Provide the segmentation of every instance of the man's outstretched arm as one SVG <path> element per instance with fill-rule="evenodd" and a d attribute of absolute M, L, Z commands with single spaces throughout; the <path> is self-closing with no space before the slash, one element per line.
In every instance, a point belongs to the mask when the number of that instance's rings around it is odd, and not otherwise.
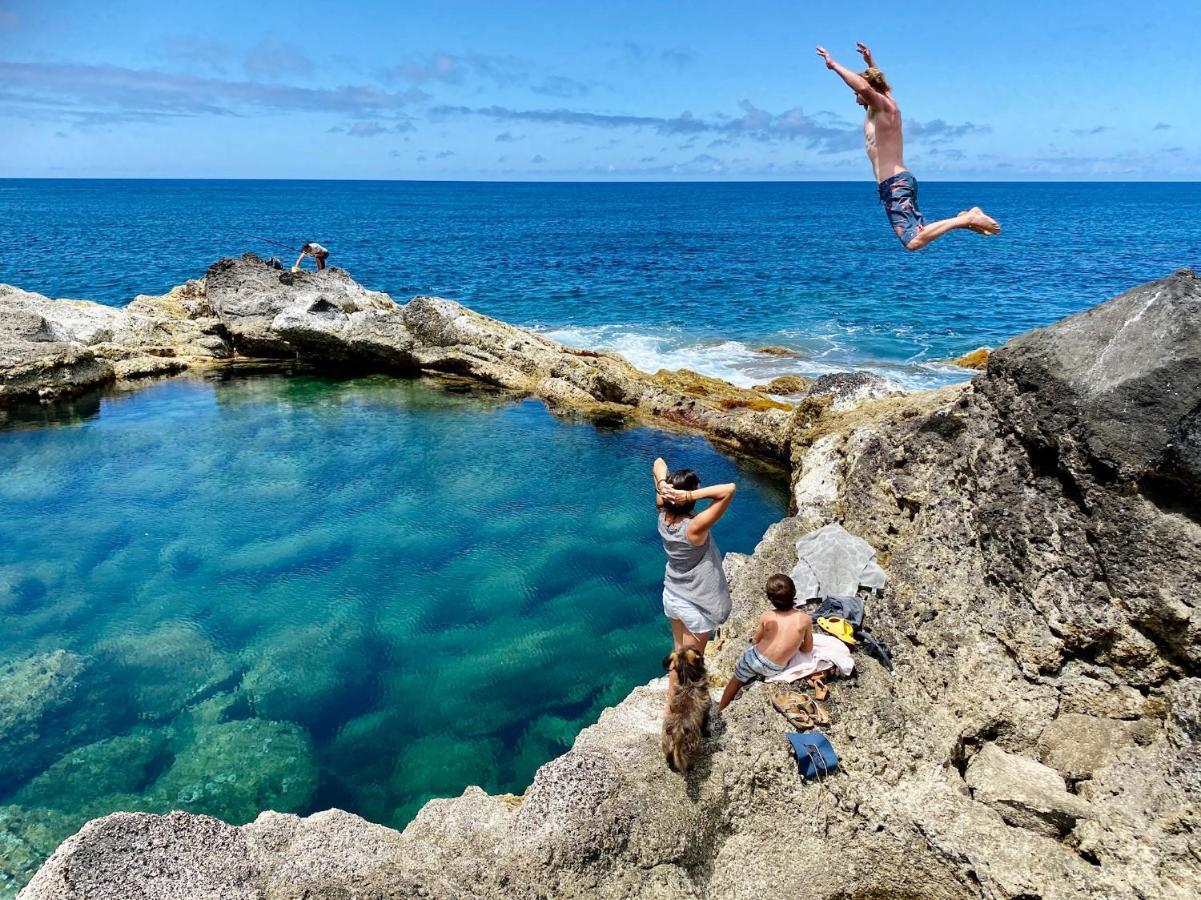
<path fill-rule="evenodd" d="M 884 97 L 877 91 L 861 76 L 836 62 L 823 47 L 817 46 L 817 53 L 825 61 L 827 68 L 838 74 L 847 85 L 867 103 L 875 109 L 884 106 Z"/>
<path fill-rule="evenodd" d="M 875 66 L 874 60 L 870 49 L 861 41 L 857 41 L 856 46 L 858 51 L 861 55 L 867 68 L 874 68 Z"/>

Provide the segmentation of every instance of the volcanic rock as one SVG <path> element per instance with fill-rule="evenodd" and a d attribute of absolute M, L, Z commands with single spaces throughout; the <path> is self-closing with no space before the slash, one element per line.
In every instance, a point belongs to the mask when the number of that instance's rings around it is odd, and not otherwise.
<path fill-rule="evenodd" d="M 866 401 L 901 395 L 905 392 L 896 382 L 874 373 L 865 371 L 834 373 L 822 376 L 815 381 L 809 390 L 808 397 L 813 398 L 826 397 L 830 398 L 834 409 L 840 411 L 851 409 Z"/>
<path fill-rule="evenodd" d="M 711 678 L 719 684 L 730 673 L 764 607 L 763 581 L 796 564 L 796 539 L 833 520 L 872 544 L 890 579 L 883 595 L 868 602 L 868 623 L 893 654 L 895 673 L 857 653 L 857 677 L 831 684 L 829 736 L 842 758 L 839 771 L 817 784 L 801 781 L 767 685 L 750 685 L 713 725 L 701 763 L 685 778 L 665 768 L 659 744 L 665 680 L 641 686 L 577 737 L 572 750 L 542 767 L 523 797 L 490 797 L 477 789 L 429 804 L 401 835 L 336 811 L 301 819 L 267 813 L 239 829 L 203 817 L 115 815 L 92 822 L 57 851 L 21 895 L 26 899 L 106 896 L 330 896 L 536 898 L 1010 898 L 1192 898 L 1201 894 L 1201 640 L 1196 585 L 1201 579 L 1201 523 L 1197 458 L 1201 388 L 1201 282 L 1184 271 L 1009 343 L 972 384 L 926 394 L 892 395 L 841 410 L 829 394 L 804 398 L 787 422 L 796 514 L 770 527 L 752 557 L 727 556 L 734 612 L 707 654 Z M 509 362 L 492 326 L 443 302 L 418 306 L 422 352 L 501 379 L 542 371 L 535 337 Z M 610 360 L 550 376 L 590 396 L 626 403 L 643 382 L 610 374 L 624 364 Z"/>

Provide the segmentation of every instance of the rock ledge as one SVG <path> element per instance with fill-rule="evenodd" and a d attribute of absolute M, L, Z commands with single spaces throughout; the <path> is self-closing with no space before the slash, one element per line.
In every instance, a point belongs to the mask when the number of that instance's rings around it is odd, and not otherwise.
<path fill-rule="evenodd" d="M 786 419 L 783 443 L 793 459 L 793 515 L 770 528 L 752 556 L 726 558 L 734 597 L 734 615 L 712 646 L 709 668 L 716 681 L 728 675 L 763 606 L 762 584 L 775 571 L 790 571 L 798 536 L 832 520 L 870 541 L 890 576 L 884 597 L 868 608 L 874 630 L 894 651 L 896 676 L 858 655 L 859 677 L 833 684 L 831 737 L 842 757 L 842 770 L 822 785 L 802 784 L 762 685 L 750 687 L 726 713 L 707 742 L 707 756 L 687 779 L 667 771 L 658 752 L 663 680 L 636 689 L 540 771 L 522 798 L 490 796 L 470 787 L 461 797 L 430 802 L 401 834 L 334 810 L 303 819 L 267 813 L 240 829 L 198 816 L 117 814 L 91 823 L 58 848 L 21 897 L 1191 898 L 1201 895 L 1201 281 L 1187 271 L 1133 290 L 1081 315 L 1018 338 L 994 353 L 972 385 L 841 408 L 830 396 L 807 397 L 791 416 L 771 410 L 744 414 Z M 620 360 L 576 354 L 443 301 L 416 299 L 398 313 L 362 296 L 354 309 L 314 301 L 310 309 L 267 312 L 248 305 L 244 327 L 260 353 L 282 335 L 290 346 L 375 348 L 436 371 L 493 373 L 495 384 L 633 406 Z M 223 314 L 236 351 L 242 319 Z"/>

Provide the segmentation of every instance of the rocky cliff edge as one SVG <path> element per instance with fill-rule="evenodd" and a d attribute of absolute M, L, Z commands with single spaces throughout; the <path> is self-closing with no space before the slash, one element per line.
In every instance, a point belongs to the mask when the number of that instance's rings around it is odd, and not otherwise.
<path fill-rule="evenodd" d="M 894 652 L 895 676 L 860 653 L 858 678 L 833 683 L 831 739 L 843 757 L 842 770 L 821 784 L 801 783 L 766 688 L 753 685 L 717 721 L 702 764 L 685 779 L 666 770 L 658 751 L 658 731 L 665 690 L 662 679 L 639 688 L 579 736 L 572 750 L 541 768 L 523 797 L 493 797 L 471 787 L 461 797 L 430 802 L 401 834 L 334 810 L 303 819 L 269 812 L 240 829 L 201 816 L 120 814 L 94 820 L 56 852 L 20 896 L 26 900 L 90 897 L 290 897 L 913 898 L 1192 898 L 1201 894 L 1201 628 L 1195 586 L 1201 578 L 1201 508 L 1197 505 L 1201 394 L 1201 280 L 1184 271 L 1007 344 L 970 386 L 840 408 L 818 396 L 803 400 L 787 424 L 795 514 L 770 528 L 753 556 L 727 558 L 736 609 L 708 659 L 715 684 L 728 675 L 762 605 L 762 581 L 796 563 L 795 538 L 834 519 L 876 546 L 890 578 L 884 597 L 868 608 L 872 625 Z M 436 328 L 473 329 L 474 319 L 457 319 Z"/>

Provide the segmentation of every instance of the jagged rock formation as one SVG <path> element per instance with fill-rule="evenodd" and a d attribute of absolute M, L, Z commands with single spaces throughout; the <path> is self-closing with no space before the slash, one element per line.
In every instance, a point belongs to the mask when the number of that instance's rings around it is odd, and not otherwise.
<path fill-rule="evenodd" d="M 666 770 L 657 745 L 665 682 L 643 686 L 580 735 L 571 751 L 543 767 L 523 797 L 491 797 L 476 789 L 428 804 L 400 835 L 337 811 L 301 819 L 269 813 L 238 829 L 204 817 L 119 814 L 95 821 L 59 849 L 21 895 L 24 900 L 89 897 L 324 897 L 977 898 L 1192 898 L 1201 893 L 1201 627 L 1194 587 L 1201 578 L 1201 280 L 1184 271 L 1007 344 L 972 385 L 912 396 L 886 396 L 849 409 L 828 394 L 806 397 L 793 414 L 786 444 L 792 455 L 795 515 L 771 527 L 753 556 L 728 558 L 735 610 L 708 660 L 715 685 L 727 677 L 763 606 L 762 581 L 796 563 L 795 538 L 833 519 L 875 545 L 891 581 L 868 615 L 895 655 L 896 676 L 860 654 L 858 679 L 833 683 L 831 737 L 844 759 L 841 772 L 820 785 L 801 783 L 764 685 L 745 690 L 714 729 L 702 764 L 685 779 Z M 418 305 L 417 333 L 446 335 L 444 347 L 467 347 L 476 319 L 437 315 L 433 303 Z M 330 311 L 318 310 L 337 330 L 353 327 Z"/>
<path fill-rule="evenodd" d="M 71 396 L 118 379 L 182 371 L 190 362 L 225 358 L 231 354 L 219 323 L 211 314 L 196 283 L 191 282 L 160 298 L 138 297 L 123 310 L 85 301 L 53 300 L 6 285 L 0 285 L 0 405 L 24 399 L 54 399 Z"/>
<path fill-rule="evenodd" d="M 903 395 L 904 391 L 896 382 L 874 373 L 864 371 L 826 374 L 817 379 L 809 389 L 806 397 L 810 399 L 827 398 L 835 411 L 843 411 L 855 408 L 867 401 Z"/>
<path fill-rule="evenodd" d="M 112 382 L 212 365 L 236 357 L 296 359 L 315 368 L 456 376 L 539 397 L 552 405 L 606 416 L 637 417 L 704 432 L 714 439 L 750 454 L 783 460 L 790 407 L 765 395 L 687 371 L 644 374 L 616 355 L 575 350 L 544 337 L 479 314 L 447 299 L 419 296 L 400 306 L 384 294 L 363 289 L 343 269 L 296 273 L 275 269 L 251 254 L 213 264 L 203 280 L 189 282 L 160 297 L 139 297 L 123 310 L 83 301 L 52 300 L 0 284 L 0 404 L 67 397 Z"/>

